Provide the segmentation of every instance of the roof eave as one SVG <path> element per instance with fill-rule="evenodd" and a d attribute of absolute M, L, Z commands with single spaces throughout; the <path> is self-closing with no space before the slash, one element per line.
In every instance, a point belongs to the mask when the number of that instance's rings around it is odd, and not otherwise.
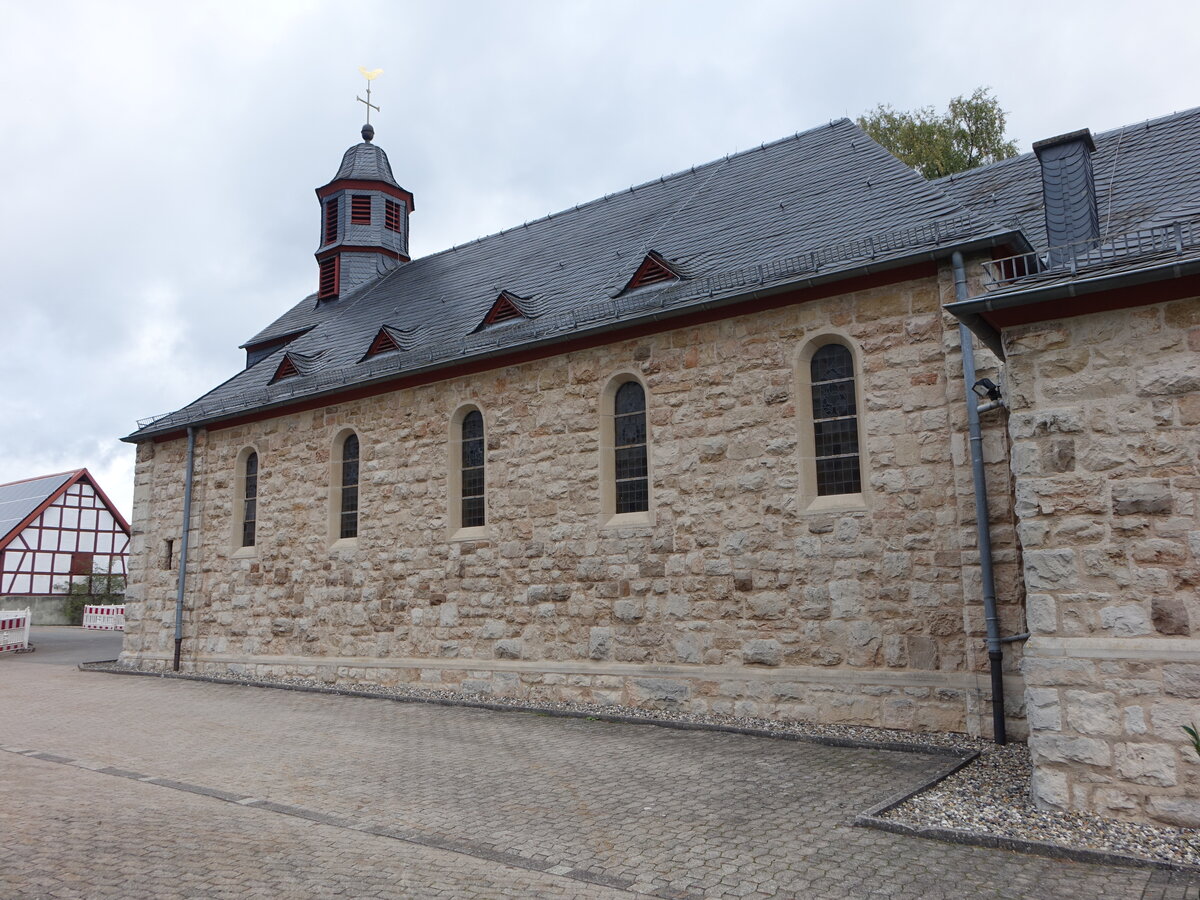
<path fill-rule="evenodd" d="M 789 281 L 767 288 L 745 291 L 710 301 L 685 305 L 669 310 L 640 315 L 570 333 L 571 339 L 593 336 L 698 312 L 715 309 L 862 276 L 874 275 L 925 261 L 942 261 L 956 251 L 969 253 L 1026 240 L 1019 230 L 1007 229 L 986 234 L 977 238 L 894 257 L 877 263 L 869 263 Z M 252 410 L 236 410 L 157 428 L 153 424 L 121 438 L 123 442 L 136 443 L 175 433 L 184 434 L 189 427 L 209 427 L 225 421 L 243 418 L 249 412 L 282 409 L 319 398 L 379 385 L 390 381 L 453 367 L 465 359 L 480 360 L 508 355 L 515 352 L 532 350 L 563 342 L 568 336 L 556 335 L 542 339 L 493 349 L 471 355 L 387 374 L 255 406 Z"/>
<path fill-rule="evenodd" d="M 1200 274 L 1200 258 L 1133 270 L 1079 278 L 1075 280 L 992 296 L 985 295 L 947 304 L 944 308 L 961 321 L 988 346 L 1004 358 L 999 331 L 986 318 L 988 313 L 1037 305 L 1061 299 L 1078 297 Z"/>

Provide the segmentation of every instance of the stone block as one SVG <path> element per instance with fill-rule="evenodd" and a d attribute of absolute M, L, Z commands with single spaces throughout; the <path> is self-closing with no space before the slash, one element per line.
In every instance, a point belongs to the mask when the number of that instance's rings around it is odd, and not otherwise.
<path fill-rule="evenodd" d="M 630 689 L 630 693 L 635 702 L 681 703 L 690 697 L 690 688 L 687 683 L 665 679 L 648 679 L 633 679 Z"/>
<path fill-rule="evenodd" d="M 1181 395 L 1200 391 L 1200 360 L 1188 355 L 1139 368 L 1137 376 L 1137 389 L 1139 394 L 1144 396 L 1167 395 Z"/>
<path fill-rule="evenodd" d="M 1102 627 L 1117 636 L 1126 637 L 1149 634 L 1152 630 L 1149 618 L 1143 605 L 1133 604 L 1107 606 L 1100 611 L 1100 619 Z"/>
<path fill-rule="evenodd" d="M 779 641 L 771 639 L 756 639 L 745 643 L 742 650 L 742 658 L 744 663 L 750 665 L 779 666 L 783 660 L 783 650 Z"/>
<path fill-rule="evenodd" d="M 1045 762 L 1075 762 L 1104 767 L 1111 765 L 1112 753 L 1108 743 L 1098 738 L 1072 737 L 1055 734 L 1034 734 L 1029 737 L 1029 745 L 1035 768 Z"/>
<path fill-rule="evenodd" d="M 1127 482 L 1117 482 L 1112 487 L 1112 502 L 1113 512 L 1117 515 L 1169 515 L 1173 511 L 1174 503 L 1170 483 L 1165 481 Z"/>
<path fill-rule="evenodd" d="M 1176 754 L 1171 747 L 1159 744 L 1143 744 L 1125 743 L 1116 745 L 1115 752 L 1116 771 L 1121 777 L 1134 782 L 1169 787 L 1174 786 L 1177 782 L 1176 769 Z"/>
<path fill-rule="evenodd" d="M 1028 688 L 1025 693 L 1026 717 L 1030 728 L 1034 731 L 1046 731 L 1057 732 L 1061 730 L 1062 721 L 1058 690 L 1039 688 Z"/>
<path fill-rule="evenodd" d="M 1200 799 L 1184 797 L 1171 797 L 1155 796 L 1148 799 L 1147 810 L 1154 819 L 1169 825 L 1188 828 L 1200 828 Z"/>
<path fill-rule="evenodd" d="M 703 660 L 703 652 L 704 648 L 699 637 L 695 635 L 686 635 L 674 642 L 675 653 L 678 662 L 689 664 L 700 664 Z"/>
<path fill-rule="evenodd" d="M 495 619 L 489 619 L 484 622 L 479 631 L 479 638 L 485 640 L 495 640 L 504 636 L 506 629 L 504 623 Z"/>
<path fill-rule="evenodd" d="M 1189 635 L 1191 631 L 1190 626 L 1190 620 L 1186 606 L 1180 597 L 1173 595 L 1169 596 L 1154 596 L 1151 601 L 1151 620 L 1155 630 L 1164 635 Z"/>
<path fill-rule="evenodd" d="M 1163 667 L 1163 687 L 1164 693 L 1170 696 L 1189 698 L 1200 698 L 1200 665 L 1188 664 L 1169 664 Z"/>
<path fill-rule="evenodd" d="M 596 660 L 605 660 L 611 658 L 613 643 L 613 629 L 606 627 L 591 627 L 589 633 L 589 658 Z"/>
<path fill-rule="evenodd" d="M 1076 557 L 1072 549 L 1056 549 L 1052 550 L 1030 550 L 1025 553 L 1024 558 L 1027 587 L 1032 591 L 1063 589 L 1071 587 L 1077 582 Z"/>
<path fill-rule="evenodd" d="M 623 622 L 633 622 L 642 618 L 644 614 L 644 610 L 640 601 L 629 599 L 617 600 L 613 605 L 613 616 L 617 619 Z"/>
<path fill-rule="evenodd" d="M 494 649 L 496 658 L 503 659 L 520 659 L 522 654 L 522 642 L 517 639 L 507 639 L 497 641 Z"/>
<path fill-rule="evenodd" d="M 1044 810 L 1065 810 L 1070 808 L 1070 802 L 1071 792 L 1068 777 L 1063 773 L 1042 768 L 1035 767 L 1031 780 L 1031 795 L 1035 805 Z"/>
<path fill-rule="evenodd" d="M 1010 419 L 1009 427 L 1014 440 L 1039 437 L 1050 434 L 1066 434 L 1083 432 L 1081 411 L 1075 408 L 1039 410 L 1033 412 L 1013 414 Z"/>
<path fill-rule="evenodd" d="M 770 620 L 782 618 L 786 614 L 787 608 L 787 598 L 779 594 L 762 592 L 754 595 L 748 599 L 748 612 L 752 618 Z"/>
<path fill-rule="evenodd" d="M 1068 690 L 1065 694 L 1068 723 L 1071 729 L 1086 735 L 1111 735 L 1119 733 L 1121 729 L 1119 712 L 1115 697 L 1109 693 Z"/>
<path fill-rule="evenodd" d="M 1048 594 L 1028 594 L 1026 604 L 1026 615 L 1027 625 L 1031 633 L 1038 634 L 1055 634 L 1058 630 L 1057 605 L 1053 596 Z"/>

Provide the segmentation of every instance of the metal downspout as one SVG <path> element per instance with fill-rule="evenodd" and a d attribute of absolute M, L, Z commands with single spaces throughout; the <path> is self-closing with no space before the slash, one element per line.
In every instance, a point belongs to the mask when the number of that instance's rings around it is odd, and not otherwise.
<path fill-rule="evenodd" d="M 183 611 L 188 555 L 194 463 L 195 441 L 196 427 L 189 426 L 187 432 L 188 441 L 187 445 L 184 489 L 183 516 L 175 614 L 174 653 L 173 670 L 179 672 L 182 638 Z"/>
<path fill-rule="evenodd" d="M 960 321 L 959 330 L 968 420 L 969 442 L 974 490 L 977 537 L 991 681 L 993 729 L 995 744 L 1006 745 L 1005 707 L 1003 690 L 1002 647 L 996 601 L 986 484 L 982 450 L 982 441 L 978 402 L 972 389 L 977 377 L 971 331 Z M 969 299 L 962 253 L 955 251 L 952 256 L 956 299 L 960 301 Z"/>

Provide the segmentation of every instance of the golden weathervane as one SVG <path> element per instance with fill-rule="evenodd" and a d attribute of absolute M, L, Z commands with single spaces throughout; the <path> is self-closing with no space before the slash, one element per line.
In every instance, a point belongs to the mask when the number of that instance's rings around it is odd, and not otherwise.
<path fill-rule="evenodd" d="M 369 71 L 365 67 L 359 66 L 358 69 L 367 81 L 366 95 L 366 99 L 356 96 L 357 100 L 365 104 L 366 108 L 366 122 L 370 125 L 370 112 L 373 108 L 378 113 L 381 108 L 371 103 L 371 82 L 376 78 L 383 73 L 383 68 L 377 68 Z"/>

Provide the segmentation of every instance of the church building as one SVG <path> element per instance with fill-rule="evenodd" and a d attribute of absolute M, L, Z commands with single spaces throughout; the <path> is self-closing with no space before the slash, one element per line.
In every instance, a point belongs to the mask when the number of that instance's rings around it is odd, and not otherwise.
<path fill-rule="evenodd" d="M 642 184 L 426 257 L 411 259 L 408 238 L 417 210 L 368 125 L 318 195 L 315 291 L 244 343 L 246 367 L 202 398 L 135 431 L 137 466 L 123 664 L 140 669 L 308 677 L 335 683 L 408 684 L 473 693 L 1030 739 L 1039 803 L 1138 820 L 1200 825 L 1200 774 L 1180 726 L 1200 717 L 1200 600 L 1200 108 L 1104 133 L 1073 132 L 1035 144 L 1031 153 L 938 181 L 925 181 L 845 119 Z"/>

